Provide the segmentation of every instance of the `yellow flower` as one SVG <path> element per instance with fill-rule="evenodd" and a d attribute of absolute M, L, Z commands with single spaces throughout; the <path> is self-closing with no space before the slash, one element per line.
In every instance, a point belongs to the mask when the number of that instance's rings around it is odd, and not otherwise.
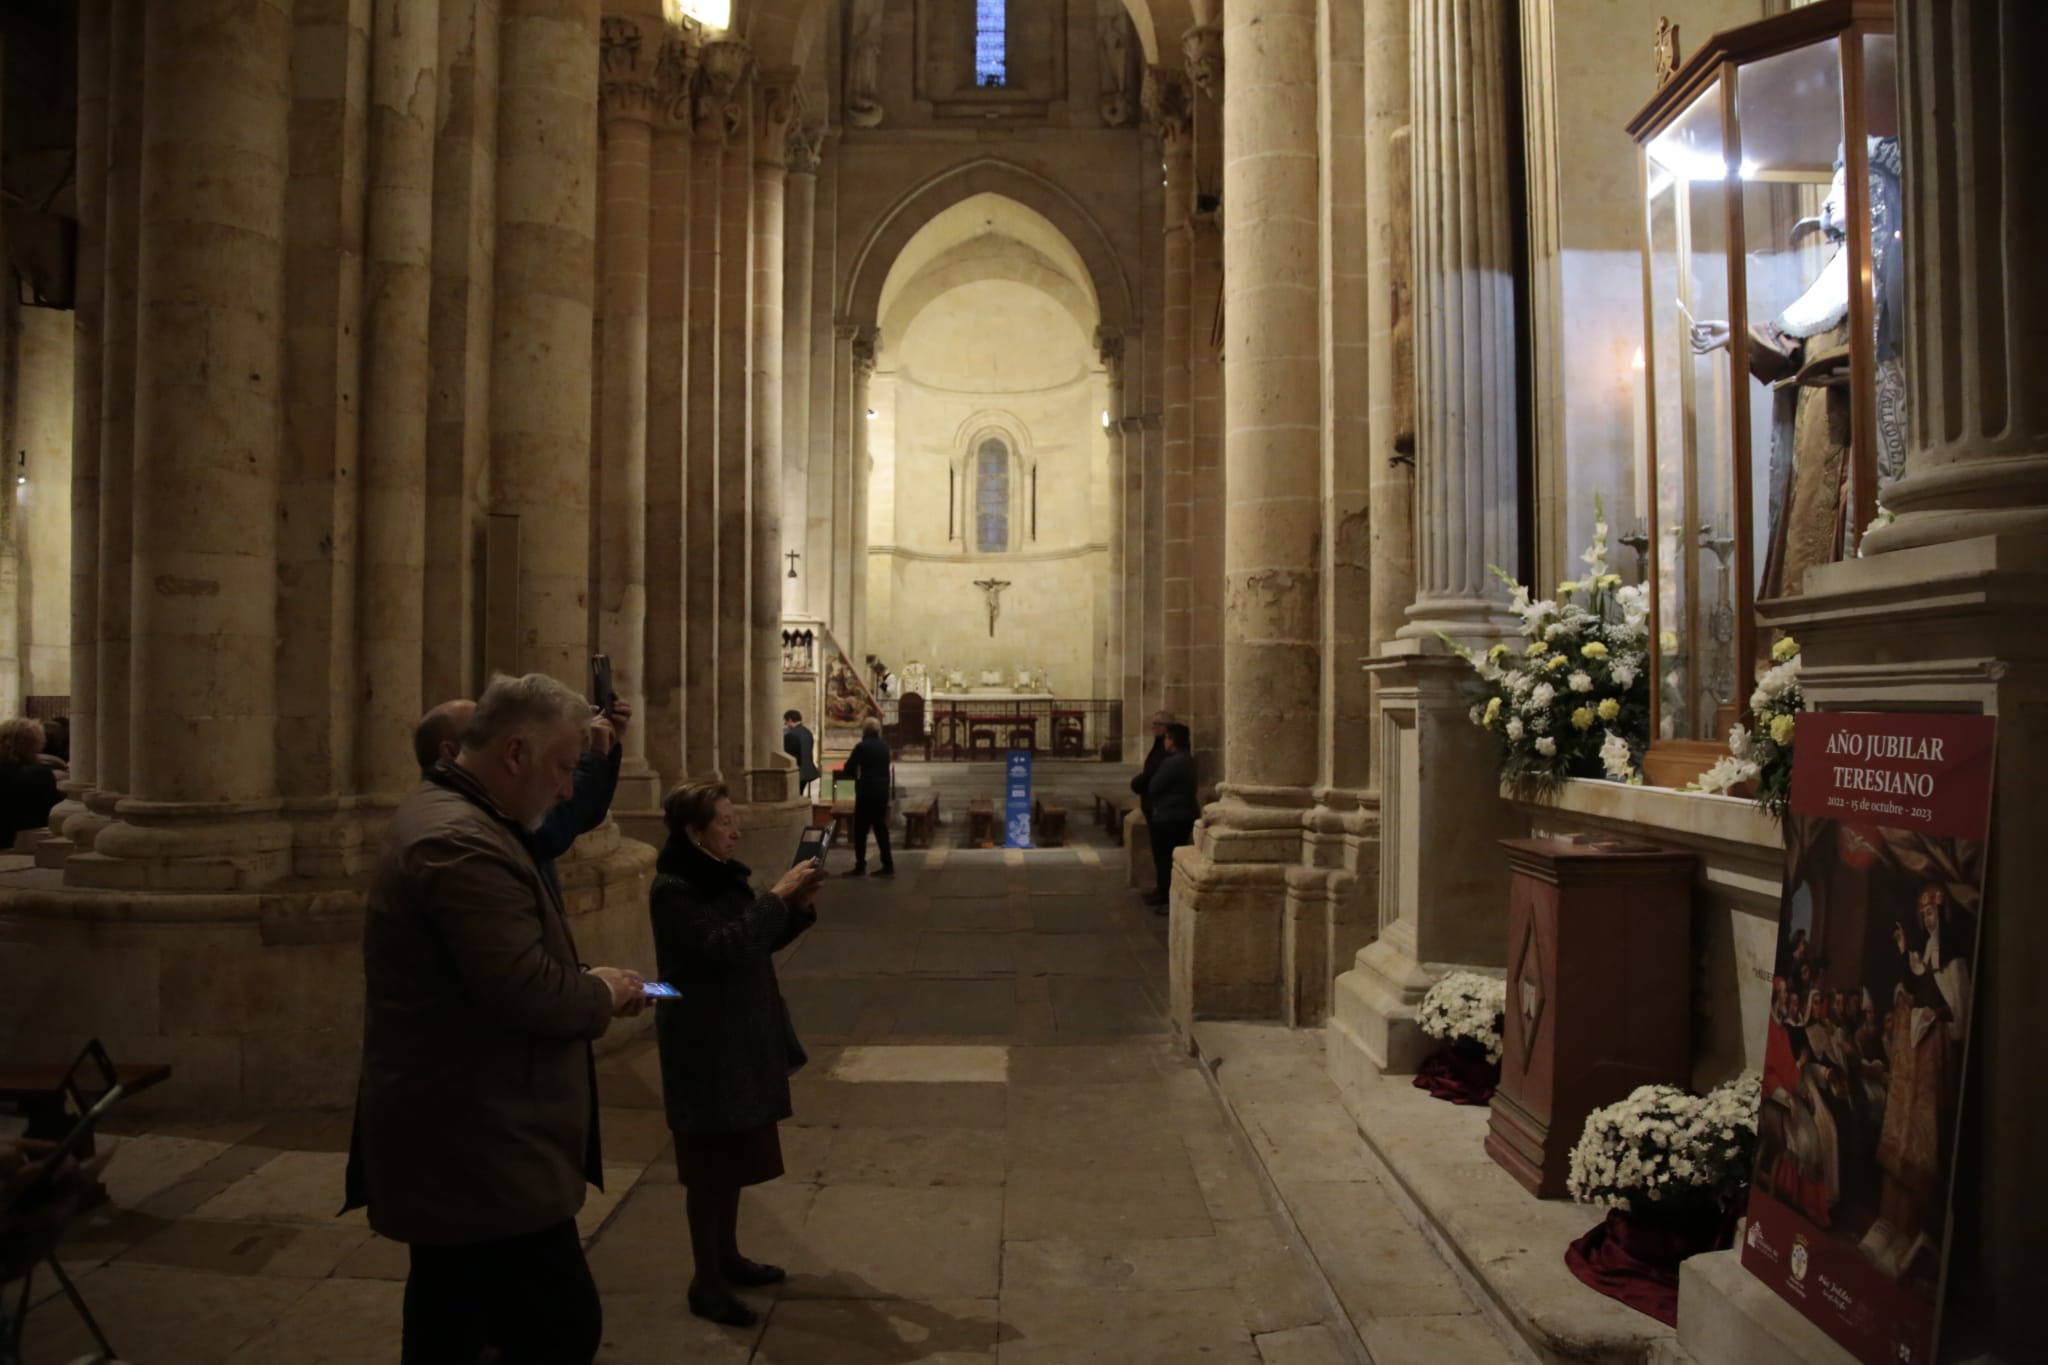
<path fill-rule="evenodd" d="M 1496 662 L 1510 652 L 1510 647 L 1504 643 L 1496 643 L 1488 652 L 1488 660 Z"/>
<path fill-rule="evenodd" d="M 1795 638 L 1788 636 L 1780 638 L 1773 646 L 1771 653 L 1774 660 L 1781 663 L 1789 660 L 1800 652 L 1800 648 Z"/>
<path fill-rule="evenodd" d="M 1486 728 L 1492 728 L 1498 717 L 1502 705 L 1500 697 L 1493 697 L 1488 701 L 1481 724 Z"/>
<path fill-rule="evenodd" d="M 1614 721 L 1620 713 L 1620 704 L 1617 699 L 1610 697 L 1599 702 L 1598 713 L 1600 719 L 1606 721 Z"/>
<path fill-rule="evenodd" d="M 1773 719 L 1770 724 L 1770 735 L 1774 743 L 1782 747 L 1792 746 L 1795 730 L 1795 717 L 1791 715 L 1782 715 Z"/>
<path fill-rule="evenodd" d="M 1582 647 L 1581 652 L 1584 657 L 1592 659 L 1606 658 L 1609 653 L 1608 647 L 1602 642 L 1596 640 L 1587 643 Z"/>
<path fill-rule="evenodd" d="M 1579 589 L 1581 585 L 1575 580 L 1564 580 L 1558 584 L 1558 592 L 1561 597 L 1569 595 Z"/>
<path fill-rule="evenodd" d="M 1619 574 L 1609 573 L 1600 577 L 1597 581 L 1598 587 L 1610 589 L 1621 586 L 1622 579 Z"/>
<path fill-rule="evenodd" d="M 1547 662 L 1546 667 L 1551 671 L 1557 671 L 1567 666 L 1569 660 L 1562 653 L 1551 657 Z"/>
<path fill-rule="evenodd" d="M 1660 649 L 1663 653 L 1668 654 L 1677 652 L 1679 648 L 1679 640 L 1676 632 L 1667 630 L 1661 632 L 1659 638 Z"/>
<path fill-rule="evenodd" d="M 1547 652 L 1547 646 L 1543 640 L 1532 640 L 1525 649 L 1525 654 L 1532 658 L 1539 657 Z"/>
<path fill-rule="evenodd" d="M 1582 731 L 1589 729 L 1594 722 L 1594 711 L 1589 707 L 1580 707 L 1575 710 L 1570 718 L 1574 727 Z"/>

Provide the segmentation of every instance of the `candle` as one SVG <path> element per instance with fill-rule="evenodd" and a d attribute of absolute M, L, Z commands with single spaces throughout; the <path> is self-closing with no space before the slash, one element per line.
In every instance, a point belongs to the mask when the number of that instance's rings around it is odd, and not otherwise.
<path fill-rule="evenodd" d="M 1634 459 L 1633 465 L 1634 509 L 1637 524 L 1647 526 L 1650 478 L 1649 467 L 1649 435 L 1647 422 L 1646 363 L 1644 349 L 1639 345 L 1634 351 L 1630 368 L 1630 382 L 1632 409 L 1631 425 Z"/>

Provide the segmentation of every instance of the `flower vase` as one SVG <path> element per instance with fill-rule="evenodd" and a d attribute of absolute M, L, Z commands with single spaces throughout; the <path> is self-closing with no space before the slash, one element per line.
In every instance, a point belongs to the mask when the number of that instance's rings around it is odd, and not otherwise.
<path fill-rule="evenodd" d="M 1434 1097 L 1458 1104 L 1481 1105 L 1489 1102 L 1500 1081 L 1500 1064 L 1498 1060 L 1488 1060 L 1485 1047 L 1469 1039 L 1459 1038 L 1451 1041 L 1450 1047 L 1431 1055 L 1419 1066 L 1413 1085 L 1428 1090 Z"/>
<path fill-rule="evenodd" d="M 1680 1262 L 1693 1255 L 1723 1247 L 1731 1242 L 1727 1218 L 1717 1209 L 1695 1205 L 1681 1208 L 1650 1207 L 1640 1212 L 1610 1210 L 1605 1219 L 1567 1247 L 1564 1259 L 1572 1273 L 1591 1288 L 1675 1328 Z"/>

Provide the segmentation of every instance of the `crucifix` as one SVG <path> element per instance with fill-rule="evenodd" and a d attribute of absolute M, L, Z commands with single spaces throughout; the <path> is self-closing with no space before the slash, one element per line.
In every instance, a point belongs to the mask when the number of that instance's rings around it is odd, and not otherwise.
<path fill-rule="evenodd" d="M 989 616 L 989 635 L 993 638 L 996 622 L 999 615 L 999 595 L 1001 591 L 1011 585 L 1011 581 L 988 579 L 975 581 L 974 586 L 982 588 L 987 595 Z"/>
<path fill-rule="evenodd" d="M 799 552 L 791 550 L 784 553 L 785 557 L 789 562 L 787 577 L 791 579 L 797 578 L 796 565 L 801 556 Z"/>

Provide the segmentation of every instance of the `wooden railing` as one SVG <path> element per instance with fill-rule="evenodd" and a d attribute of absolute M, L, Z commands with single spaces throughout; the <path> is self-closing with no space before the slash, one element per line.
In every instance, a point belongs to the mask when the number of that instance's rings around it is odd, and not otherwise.
<path fill-rule="evenodd" d="M 1027 749 L 1044 758 L 1119 761 L 1122 747 L 1122 700 L 1113 699 L 1069 699 L 1048 697 L 1042 700 L 950 700 L 926 707 L 921 730 L 902 721 L 900 700 L 887 698 L 880 703 L 885 727 L 898 758 L 920 756 L 933 761 L 997 760 L 1010 749 Z"/>

